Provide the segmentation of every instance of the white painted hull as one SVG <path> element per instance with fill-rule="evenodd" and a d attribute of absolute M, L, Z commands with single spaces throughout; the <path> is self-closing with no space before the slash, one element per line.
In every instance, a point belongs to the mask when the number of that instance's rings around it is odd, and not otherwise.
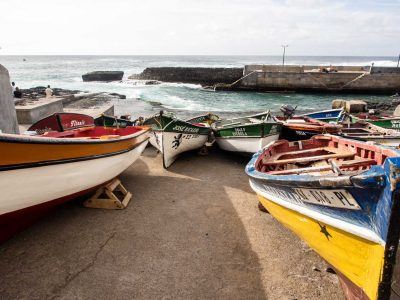
<path fill-rule="evenodd" d="M 215 139 L 219 147 L 224 150 L 233 152 L 250 153 L 256 153 L 270 143 L 275 141 L 279 139 L 279 134 L 275 134 L 277 135 L 272 135 L 261 138 L 253 137 L 235 137 L 223 138 L 219 137 Z"/>
<path fill-rule="evenodd" d="M 0 189 L 1 193 L 0 202 L 0 215 L 33 206 L 41 204 L 77 193 L 97 186 L 112 179 L 121 173 L 137 160 L 147 145 L 148 141 L 145 141 L 137 147 L 128 152 L 112 156 L 82 161 L 30 168 L 5 171 L 0 172 Z"/>
<path fill-rule="evenodd" d="M 175 161 L 179 154 L 188 151 L 195 150 L 200 148 L 204 145 L 207 140 L 208 136 L 207 135 L 193 134 L 180 133 L 174 132 L 155 131 L 151 132 L 150 143 L 163 154 L 163 162 L 164 168 L 168 168 Z"/>

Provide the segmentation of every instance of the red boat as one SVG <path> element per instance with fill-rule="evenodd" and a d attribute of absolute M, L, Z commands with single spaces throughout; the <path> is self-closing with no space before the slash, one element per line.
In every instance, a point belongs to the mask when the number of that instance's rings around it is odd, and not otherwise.
<path fill-rule="evenodd" d="M 0 243 L 22 229 L 56 205 L 88 192 L 113 179 L 130 166 L 141 154 L 148 142 L 149 136 L 149 127 L 141 126 L 131 126 L 124 128 L 113 128 L 90 126 L 93 119 L 84 115 L 76 116 L 57 114 L 40 121 L 30 128 L 39 131 L 45 130 L 44 134 L 31 136 L 25 135 L 0 134 L 0 188 L 2 195 L 0 199 Z"/>
<path fill-rule="evenodd" d="M 281 116 L 275 116 L 276 121 L 282 123 L 283 127 L 282 126 L 281 136 L 285 139 L 289 141 L 306 140 L 317 134 L 322 134 L 326 133 L 333 134 L 337 133 L 341 130 L 342 126 L 340 125 L 326 123 L 315 119 L 304 116 L 293 116 L 289 118 Z"/>

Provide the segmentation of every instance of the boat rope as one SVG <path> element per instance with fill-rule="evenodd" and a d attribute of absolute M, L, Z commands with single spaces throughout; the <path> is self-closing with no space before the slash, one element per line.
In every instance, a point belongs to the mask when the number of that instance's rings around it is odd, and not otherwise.
<path fill-rule="evenodd" d="M 348 82 L 342 86 L 341 85 L 341 89 L 342 89 L 348 85 L 362 78 L 366 75 L 369 74 L 365 72 L 365 73 L 362 74 L 358 76 L 352 80 Z"/>

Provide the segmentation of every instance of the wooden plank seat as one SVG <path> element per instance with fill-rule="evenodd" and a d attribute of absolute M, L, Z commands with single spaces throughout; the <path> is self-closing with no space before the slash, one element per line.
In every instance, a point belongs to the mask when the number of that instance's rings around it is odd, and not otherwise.
<path fill-rule="evenodd" d="M 319 172 L 332 170 L 332 166 L 330 165 L 326 165 L 322 166 L 304 168 L 290 169 L 285 170 L 271 171 L 267 172 L 268 174 L 273 175 L 282 175 L 297 174 L 304 173 Z M 376 160 L 372 159 L 364 158 L 357 158 L 359 159 L 348 160 L 346 161 L 336 162 L 338 167 L 342 169 L 354 168 L 361 167 L 365 167 L 377 164 Z"/>
<path fill-rule="evenodd" d="M 295 163 L 303 163 L 315 161 L 320 160 L 324 160 L 336 158 L 336 159 L 341 158 L 351 158 L 355 156 L 355 153 L 350 152 L 337 149 L 337 148 L 322 147 L 320 148 L 316 148 L 304 150 L 290 152 L 281 154 L 274 157 L 267 158 L 263 158 L 263 163 L 266 165 L 277 165 Z M 297 157 L 286 159 L 279 159 L 286 155 L 295 156 L 301 155 L 305 155 L 305 157 Z M 307 156 L 307 154 L 312 154 L 317 152 L 321 152 L 325 153 L 321 155 Z"/>

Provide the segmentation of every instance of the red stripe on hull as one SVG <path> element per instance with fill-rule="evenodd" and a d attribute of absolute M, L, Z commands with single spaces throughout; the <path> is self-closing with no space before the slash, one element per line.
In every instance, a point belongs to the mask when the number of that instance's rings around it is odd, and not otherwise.
<path fill-rule="evenodd" d="M 19 210 L 0 215 L 0 243 L 2 243 L 10 238 L 14 235 L 30 226 L 38 220 L 54 211 L 57 206 L 71 200 L 89 193 L 99 187 L 101 185 L 79 192 L 66 196 L 56 199 L 32 206 Z"/>

